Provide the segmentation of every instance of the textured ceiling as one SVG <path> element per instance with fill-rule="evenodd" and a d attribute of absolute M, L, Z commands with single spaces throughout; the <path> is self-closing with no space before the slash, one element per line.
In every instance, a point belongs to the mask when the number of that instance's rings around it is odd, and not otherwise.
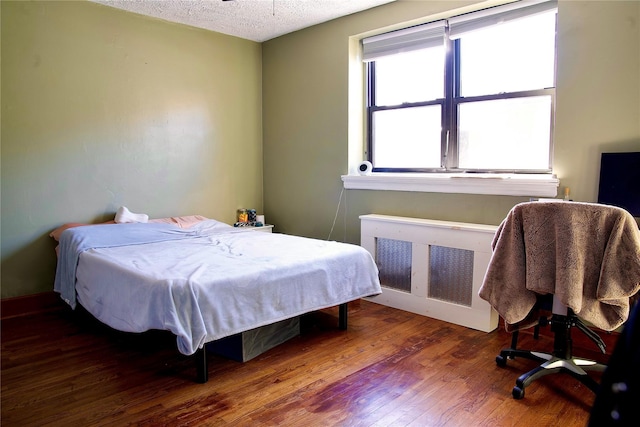
<path fill-rule="evenodd" d="M 227 1 L 221 0 L 89 0 L 94 2 L 140 14 L 204 29 L 210 30 L 251 40 L 261 42 L 314 25 L 391 2 L 396 0 L 231 0 Z"/>

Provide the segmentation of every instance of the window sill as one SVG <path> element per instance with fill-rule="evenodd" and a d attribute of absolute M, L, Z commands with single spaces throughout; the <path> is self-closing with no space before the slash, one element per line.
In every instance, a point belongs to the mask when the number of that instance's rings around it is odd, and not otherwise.
<path fill-rule="evenodd" d="M 428 192 L 478 194 L 541 197 L 556 197 L 559 184 L 559 179 L 553 174 L 499 174 L 441 173 L 425 174 L 373 173 L 369 175 L 342 175 L 344 189 Z"/>

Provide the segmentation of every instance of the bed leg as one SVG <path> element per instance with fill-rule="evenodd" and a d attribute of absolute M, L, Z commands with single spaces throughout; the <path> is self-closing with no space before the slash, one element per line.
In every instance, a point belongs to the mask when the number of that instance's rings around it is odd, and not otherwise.
<path fill-rule="evenodd" d="M 347 329 L 348 317 L 348 303 L 344 303 L 339 305 L 339 322 L 338 320 L 340 330 L 345 330 Z"/>
<path fill-rule="evenodd" d="M 195 354 L 195 358 L 197 375 L 197 383 L 206 383 L 208 380 L 208 365 L 207 358 L 206 343 L 202 348 L 197 350 Z"/>

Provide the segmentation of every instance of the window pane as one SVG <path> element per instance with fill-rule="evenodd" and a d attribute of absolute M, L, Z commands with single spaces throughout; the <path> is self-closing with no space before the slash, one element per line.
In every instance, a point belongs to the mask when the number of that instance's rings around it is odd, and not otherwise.
<path fill-rule="evenodd" d="M 373 114 L 373 122 L 374 150 L 373 163 L 376 168 L 439 168 L 441 164 L 441 105 L 378 111 Z"/>
<path fill-rule="evenodd" d="M 464 35 L 460 40 L 461 96 L 467 97 L 554 87 L 555 39 L 555 12 L 534 16 L 509 22 Z"/>
<path fill-rule="evenodd" d="M 549 169 L 549 161 L 551 109 L 551 96 L 546 96 L 529 97 L 464 103 L 459 105 L 459 167 L 465 169 L 505 169 L 525 170 L 529 169 L 542 170 Z"/>
<path fill-rule="evenodd" d="M 445 52 L 443 46 L 439 46 L 382 58 L 375 61 L 376 83 L 376 96 L 375 105 L 380 106 L 399 105 L 403 103 L 425 101 L 444 98 L 444 64 Z"/>

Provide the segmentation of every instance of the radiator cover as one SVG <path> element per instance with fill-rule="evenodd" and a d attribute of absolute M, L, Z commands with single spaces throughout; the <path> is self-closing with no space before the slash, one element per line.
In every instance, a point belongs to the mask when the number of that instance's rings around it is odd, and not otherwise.
<path fill-rule="evenodd" d="M 491 255 L 491 243 L 498 226 L 370 214 L 361 216 L 361 246 L 370 252 L 378 265 L 383 294 L 366 299 L 374 302 L 479 330 L 489 332 L 497 328 L 499 315 L 489 304 L 478 296 Z"/>

